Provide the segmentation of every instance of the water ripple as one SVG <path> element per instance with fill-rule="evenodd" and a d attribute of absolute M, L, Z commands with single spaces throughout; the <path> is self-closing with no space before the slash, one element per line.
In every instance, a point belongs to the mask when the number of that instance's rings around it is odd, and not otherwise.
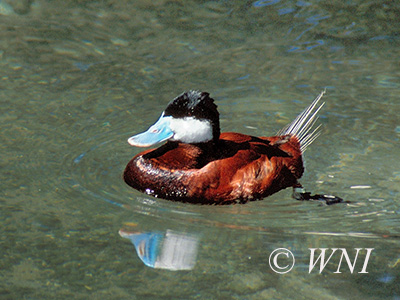
<path fill-rule="evenodd" d="M 383 235 L 379 231 L 372 228 L 367 224 L 379 222 L 383 223 L 393 221 L 397 216 L 391 202 L 372 199 L 368 202 L 358 202 L 348 205 L 341 205 L 322 207 L 315 203 L 302 203 L 292 199 L 290 188 L 261 201 L 250 202 L 244 205 L 220 206 L 211 206 L 193 205 L 153 198 L 130 188 L 122 181 L 122 172 L 129 159 L 139 151 L 124 144 L 127 133 L 123 134 L 114 132 L 88 139 L 74 148 L 64 165 L 68 168 L 64 172 L 71 174 L 68 181 L 64 181 L 65 188 L 75 190 L 87 198 L 95 200 L 92 204 L 95 209 L 97 201 L 103 201 L 110 204 L 135 213 L 175 222 L 197 224 L 197 226 L 207 226 L 264 232 L 279 231 L 299 233 L 311 232 L 329 235 L 334 234 L 345 235 L 355 231 L 360 235 Z M 339 227 L 337 220 L 341 220 Z"/>

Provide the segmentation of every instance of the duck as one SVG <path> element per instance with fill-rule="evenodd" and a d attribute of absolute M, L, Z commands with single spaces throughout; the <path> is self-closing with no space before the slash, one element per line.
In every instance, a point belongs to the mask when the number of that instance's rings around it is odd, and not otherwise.
<path fill-rule="evenodd" d="M 325 92 L 321 92 L 309 106 L 290 123 L 273 136 L 267 137 L 259 137 L 233 132 L 221 132 L 217 106 L 209 93 L 192 90 L 188 90 L 170 101 L 158 120 L 144 132 L 128 138 L 129 145 L 137 147 L 149 147 L 163 142 L 160 147 L 143 151 L 132 158 L 124 169 L 123 180 L 131 187 L 152 197 L 195 204 L 212 204 L 217 205 L 243 203 L 255 200 L 260 200 L 289 187 L 293 188 L 293 197 L 297 200 L 318 200 L 328 205 L 343 202 L 340 197 L 324 194 L 312 195 L 303 188 L 299 181 L 304 172 L 303 155 L 309 145 L 321 134 L 320 125 L 316 125 L 318 114 L 325 103 L 319 103 Z"/>

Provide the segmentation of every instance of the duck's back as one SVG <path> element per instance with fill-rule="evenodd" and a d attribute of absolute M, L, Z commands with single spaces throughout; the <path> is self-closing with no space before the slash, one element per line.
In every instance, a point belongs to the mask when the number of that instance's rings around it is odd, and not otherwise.
<path fill-rule="evenodd" d="M 301 176 L 304 170 L 301 156 L 300 145 L 296 137 L 291 135 L 263 138 L 259 138 L 237 133 L 222 133 L 218 143 L 192 144 L 169 142 L 159 148 L 143 152 L 134 157 L 128 164 L 124 173 L 124 180 L 132 187 L 146 193 L 157 197 L 184 202 L 211 204 L 227 204 L 258 199 L 268 196 L 280 190 L 294 185 Z"/>

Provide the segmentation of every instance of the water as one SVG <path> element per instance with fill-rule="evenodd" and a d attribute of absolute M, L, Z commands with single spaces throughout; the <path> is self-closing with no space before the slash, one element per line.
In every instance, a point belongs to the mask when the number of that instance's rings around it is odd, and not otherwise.
<path fill-rule="evenodd" d="M 2 138 L 1 157 L 1 226 L 0 297 L 6 299 L 313 299 L 399 299 L 399 220 L 400 164 L 398 157 L 400 101 L 399 96 L 400 85 L 398 4 L 352 1 L 337 4 L 321 1 L 151 1 L 1 1 L 0 6 L 0 119 Z M 326 102 L 320 119 L 325 131 L 305 153 L 306 171 L 301 182 L 310 192 L 334 194 L 352 202 L 348 205 L 322 206 L 294 201 L 288 188 L 264 200 L 242 205 L 218 207 L 189 205 L 151 198 L 131 189 L 122 181 L 122 172 L 129 159 L 140 151 L 125 143 L 128 137 L 145 129 L 156 120 L 168 101 L 183 91 L 192 88 L 210 92 L 219 106 L 222 131 L 235 131 L 255 135 L 272 135 L 289 122 L 323 89 L 327 89 Z M 353 259 L 356 248 L 373 248 L 366 274 L 359 274 L 366 255 L 363 249 L 353 275 L 344 264 L 337 274 L 338 257 L 331 261 L 320 276 L 316 268 L 309 274 L 310 248 L 346 248 Z M 276 274 L 269 265 L 269 255 L 275 248 L 289 248 L 297 260 L 293 269 L 285 275 Z"/>

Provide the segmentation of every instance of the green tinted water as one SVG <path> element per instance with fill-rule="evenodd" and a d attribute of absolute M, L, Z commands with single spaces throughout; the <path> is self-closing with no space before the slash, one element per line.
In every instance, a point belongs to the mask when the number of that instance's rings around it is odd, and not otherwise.
<path fill-rule="evenodd" d="M 399 278 L 400 259 L 399 224 L 400 161 L 399 156 L 400 116 L 399 6 L 393 2 L 381 3 L 360 1 L 332 4 L 328 1 L 184 1 L 2 1 L 0 5 L 0 120 L 2 139 L 0 157 L 1 223 L 0 297 L 6 299 L 229 299 L 396 299 L 400 297 Z M 229 207 L 194 206 L 150 198 L 126 186 L 121 175 L 129 159 L 140 151 L 125 143 L 128 137 L 145 129 L 156 120 L 168 101 L 186 89 L 209 91 L 219 106 L 222 129 L 256 135 L 272 135 L 289 122 L 325 87 L 328 91 L 320 120 L 325 131 L 305 153 L 306 171 L 301 182 L 311 192 L 336 194 L 353 203 L 322 208 L 314 203 L 299 203 L 291 198 L 291 190 L 285 190 L 262 201 Z M 188 272 L 149 268 L 139 258 L 132 243 L 120 236 L 125 232 L 153 233 L 160 237 L 169 235 L 185 244 L 184 235 L 195 241 L 194 268 Z M 347 248 L 354 256 L 353 248 L 374 248 L 368 266 L 369 274 L 357 274 L 363 262 L 358 263 L 354 275 L 344 266 L 341 274 L 335 274 L 337 263 L 329 263 L 325 271 L 308 273 L 310 248 Z M 281 276 L 272 271 L 268 261 L 271 251 L 281 247 L 292 249 L 297 262 L 291 272 Z"/>

